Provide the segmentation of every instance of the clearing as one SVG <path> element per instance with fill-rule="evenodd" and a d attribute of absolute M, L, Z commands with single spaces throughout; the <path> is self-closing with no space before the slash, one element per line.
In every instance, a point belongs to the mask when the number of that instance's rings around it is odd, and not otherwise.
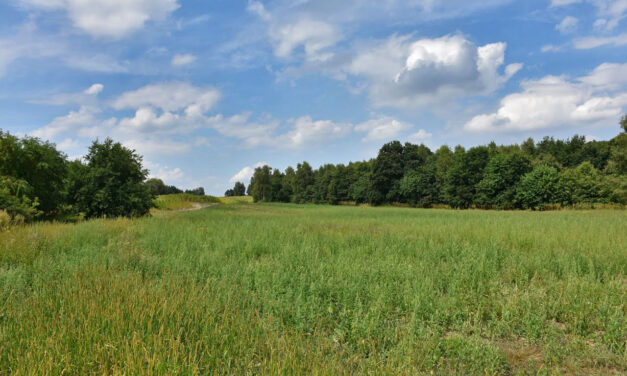
<path fill-rule="evenodd" d="M 627 212 L 614 210 L 542 212 L 464 211 L 240 203 L 236 205 L 218 205 L 195 211 L 159 211 L 159 215 L 144 219 L 95 220 L 74 225 L 36 224 L 0 233 L 0 374 L 432 374 L 487 375 L 550 374 L 626 374 Z"/>

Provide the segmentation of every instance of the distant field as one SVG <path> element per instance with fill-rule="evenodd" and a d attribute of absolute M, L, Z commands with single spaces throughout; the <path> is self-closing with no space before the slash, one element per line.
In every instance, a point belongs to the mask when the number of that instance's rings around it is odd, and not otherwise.
<path fill-rule="evenodd" d="M 162 211 L 158 217 L 130 220 L 95 220 L 74 225 L 39 224 L 0 233 L 0 375 L 17 374 L 129 374 L 330 374 L 448 375 L 627 374 L 626 346 L 627 330 L 627 211 L 500 212 L 321 206 L 225 204 L 191 212 Z"/>
<path fill-rule="evenodd" d="M 237 204 L 252 203 L 254 199 L 250 196 L 234 196 L 232 197 L 223 197 L 219 198 L 220 202 L 224 203 L 225 204 Z"/>
<path fill-rule="evenodd" d="M 158 196 L 155 200 L 155 204 L 157 209 L 164 210 L 176 210 L 189 209 L 194 207 L 193 203 L 203 203 L 207 204 L 216 203 L 220 203 L 221 199 L 211 196 L 200 196 L 189 194 L 173 194 L 171 195 L 164 195 Z"/>

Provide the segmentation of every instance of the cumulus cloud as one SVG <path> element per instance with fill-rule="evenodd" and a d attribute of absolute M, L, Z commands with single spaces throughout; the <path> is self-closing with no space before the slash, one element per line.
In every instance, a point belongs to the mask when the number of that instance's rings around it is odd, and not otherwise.
<path fill-rule="evenodd" d="M 526 81 L 522 83 L 522 91 L 508 95 L 502 99 L 499 107 L 496 112 L 476 116 L 465 125 L 466 130 L 478 132 L 509 131 L 525 131 L 565 126 L 614 124 L 627 105 L 627 94 L 625 90 L 627 85 L 627 64 L 602 64 L 587 76 L 571 79 L 565 77 L 547 76 L 538 80 Z"/>
<path fill-rule="evenodd" d="M 229 181 L 232 185 L 233 184 L 237 182 L 241 182 L 246 183 L 250 181 L 250 179 L 254 174 L 254 170 L 258 167 L 262 167 L 268 164 L 265 162 L 259 162 L 252 166 L 247 166 L 243 168 L 236 174 L 232 177 L 231 177 Z"/>
<path fill-rule="evenodd" d="M 249 0 L 247 10 L 258 17 L 266 26 L 266 33 L 276 56 L 286 59 L 293 57 L 295 51 L 302 49 L 305 62 L 327 62 L 337 55 L 333 48 L 346 39 L 351 30 L 351 25 L 376 21 L 394 20 L 392 22 L 418 21 L 455 16 L 461 14 L 468 14 L 478 9 L 497 6 L 508 2 L 511 0 L 486 0 L 479 2 L 460 0 L 419 0 L 397 1 L 355 0 L 332 1 L 328 0 L 314 1 L 281 1 L 266 3 L 268 7 L 259 1 Z"/>
<path fill-rule="evenodd" d="M 279 146 L 282 144 L 288 147 L 296 148 L 306 146 L 310 146 L 338 139 L 347 136 L 351 130 L 351 124 L 336 123 L 329 120 L 321 120 L 315 121 L 309 116 L 303 116 L 292 121 L 292 129 L 285 134 L 278 137 Z"/>
<path fill-rule="evenodd" d="M 522 64 L 510 64 L 505 67 L 504 72 L 500 72 L 505 60 L 506 43 L 496 43 L 478 47 L 461 35 L 452 35 L 439 38 L 414 40 L 409 36 L 394 36 L 373 46 L 362 47 L 347 69 L 348 73 L 357 77 L 365 77 L 368 81 L 370 96 L 376 106 L 409 107 L 451 99 L 467 95 L 488 94 L 495 90 L 508 80 L 522 68 Z"/>
<path fill-rule="evenodd" d="M 81 105 L 79 109 L 54 119 L 51 123 L 33 132 L 33 135 L 50 140 L 58 140 L 69 136 L 88 139 L 111 137 L 145 154 L 178 154 L 185 153 L 196 147 L 205 147 L 209 145 L 208 140 L 196 133 L 201 130 L 213 130 L 225 137 L 241 141 L 242 146 L 248 148 L 263 146 L 279 148 L 297 148 L 308 147 L 341 138 L 349 134 L 352 129 L 352 125 L 325 120 L 313 120 L 309 115 L 282 122 L 267 115 L 253 121 L 251 113 L 243 113 L 231 116 L 210 113 L 220 96 L 220 91 L 210 87 L 199 87 L 184 83 L 176 82 L 144 86 L 135 90 L 124 92 L 110 102 L 88 102 L 86 98 L 96 97 L 103 89 L 103 85 L 95 84 L 83 92 L 58 97 L 46 103 L 67 104 L 75 102 Z M 107 110 L 134 110 L 133 116 L 117 118 L 113 117 L 105 119 L 100 116 Z M 105 105 L 111 108 L 101 107 Z"/>
<path fill-rule="evenodd" d="M 183 66 L 191 64 L 196 61 L 197 57 L 191 54 L 177 54 L 175 55 L 174 55 L 171 61 L 171 65 L 175 67 Z"/>
<path fill-rule="evenodd" d="M 375 119 L 372 119 L 355 126 L 355 131 L 360 132 L 365 132 L 366 136 L 361 140 L 365 142 L 374 141 L 386 141 L 394 139 L 404 132 L 409 130 L 413 127 L 411 125 L 386 116 L 382 116 Z"/>
<path fill-rule="evenodd" d="M 120 39 L 142 28 L 149 20 L 162 20 L 179 7 L 178 0 L 50 0 L 19 0 L 24 6 L 49 11 L 64 11 L 72 22 L 74 26 L 96 37 L 106 37 Z"/>
<path fill-rule="evenodd" d="M 578 25 L 579 21 L 577 18 L 570 16 L 566 16 L 560 23 L 556 25 L 556 31 L 557 29 L 560 33 L 565 34 L 571 33 L 575 31 Z"/>

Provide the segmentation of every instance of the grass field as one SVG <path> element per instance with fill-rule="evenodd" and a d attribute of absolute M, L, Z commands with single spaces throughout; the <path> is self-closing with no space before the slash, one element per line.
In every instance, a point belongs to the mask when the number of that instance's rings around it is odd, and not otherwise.
<path fill-rule="evenodd" d="M 39 224 L 0 232 L 0 375 L 173 374 L 329 374 L 417 375 L 626 374 L 627 211 L 498 212 L 285 205 L 220 205 L 191 212 L 168 211 L 152 218 L 90 221 L 78 224 Z"/>
<path fill-rule="evenodd" d="M 194 208 L 194 203 L 205 204 L 213 204 L 220 203 L 222 199 L 211 196 L 200 196 L 189 194 L 173 194 L 171 195 L 164 195 L 158 196 L 154 202 L 157 209 L 162 210 L 177 210 L 190 209 Z"/>

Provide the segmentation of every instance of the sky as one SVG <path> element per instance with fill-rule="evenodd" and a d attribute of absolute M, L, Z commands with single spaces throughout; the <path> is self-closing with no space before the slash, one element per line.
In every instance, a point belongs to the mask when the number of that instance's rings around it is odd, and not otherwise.
<path fill-rule="evenodd" d="M 373 158 L 382 144 L 393 140 L 422 143 L 435 150 L 442 145 L 470 147 L 495 141 L 500 144 L 520 143 L 528 138 L 585 136 L 590 140 L 608 140 L 619 133 L 619 118 L 627 109 L 627 0 L 126 0 L 0 0 L 0 129 L 21 136 L 29 135 L 53 142 L 70 158 L 81 158 L 93 140 L 115 139 L 141 154 L 151 176 L 183 188 L 204 187 L 208 194 L 221 195 L 238 180 L 247 183 L 255 167 L 266 163 L 280 170 L 306 160 L 315 167 L 327 163 L 342 163 Z"/>

